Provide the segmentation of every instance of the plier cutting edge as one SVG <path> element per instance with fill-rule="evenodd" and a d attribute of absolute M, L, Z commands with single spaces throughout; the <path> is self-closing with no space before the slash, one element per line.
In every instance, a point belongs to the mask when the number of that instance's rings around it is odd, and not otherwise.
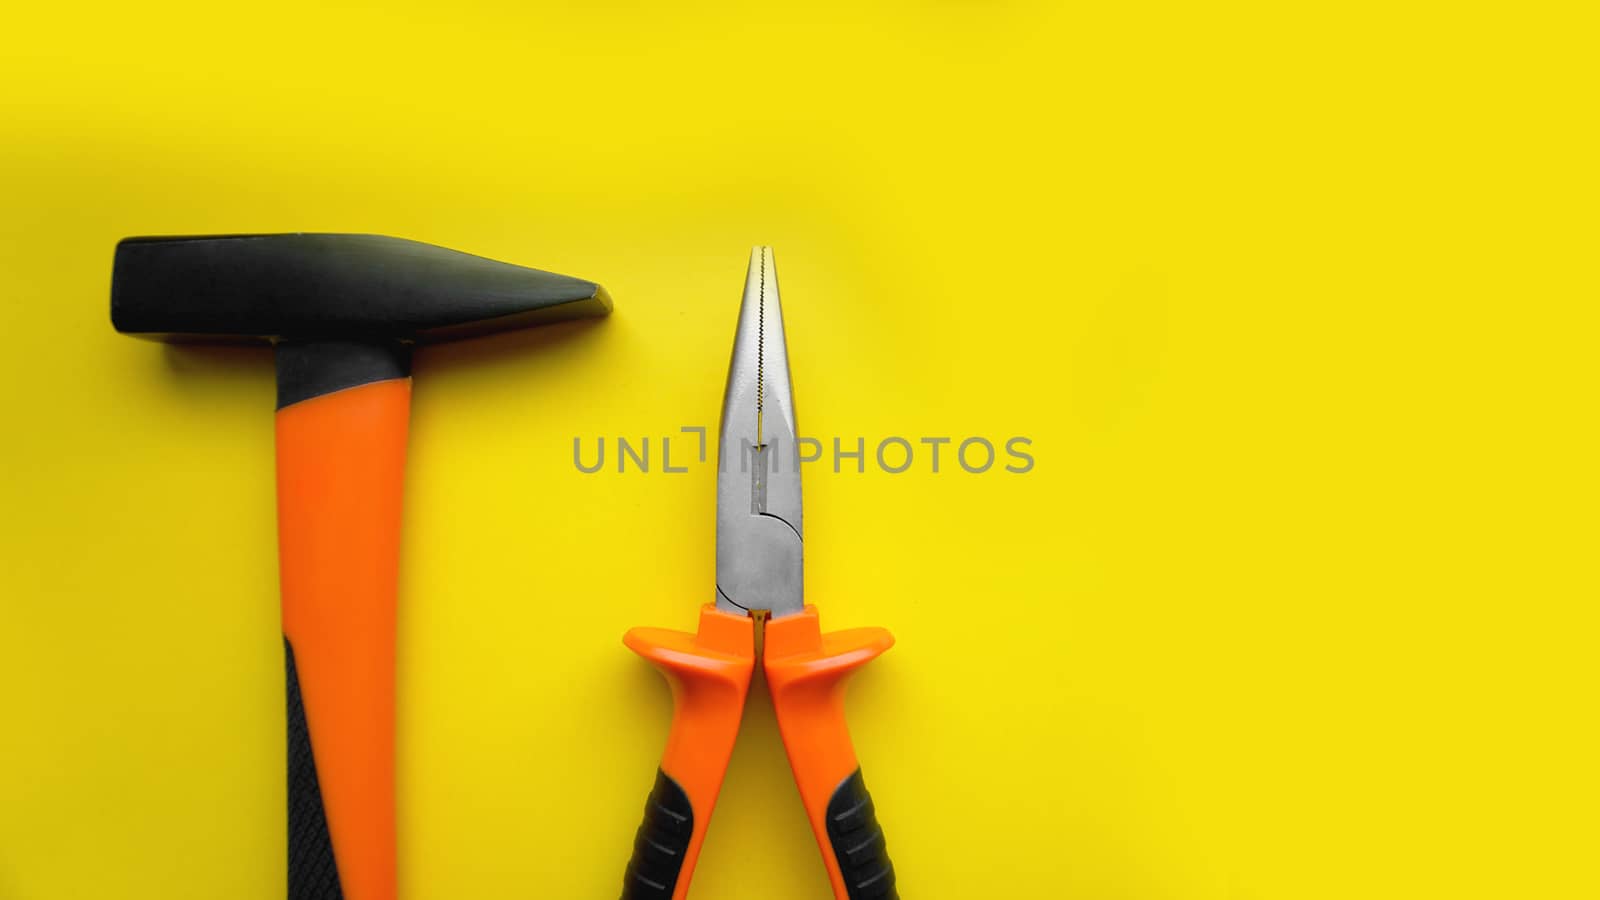
<path fill-rule="evenodd" d="M 757 653 L 757 621 L 765 620 L 763 663 L 785 749 L 837 900 L 897 900 L 895 877 L 847 729 L 843 705 L 843 682 L 850 673 L 890 647 L 894 638 L 881 627 L 822 634 L 816 607 L 804 604 L 802 507 L 793 398 L 778 288 L 770 247 L 757 247 L 751 255 L 721 415 L 717 488 L 716 597 L 701 609 L 697 633 L 638 627 L 628 632 L 623 642 L 658 667 L 670 684 L 674 705 L 671 730 L 625 876 L 623 900 L 681 900 L 685 898 L 737 735 Z"/>

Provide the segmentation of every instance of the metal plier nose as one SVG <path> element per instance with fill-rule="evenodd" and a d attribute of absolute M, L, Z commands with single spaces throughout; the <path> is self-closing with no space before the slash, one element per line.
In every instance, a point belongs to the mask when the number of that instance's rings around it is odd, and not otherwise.
<path fill-rule="evenodd" d="M 799 613 L 803 606 L 803 532 L 797 432 L 780 297 L 770 247 L 753 250 L 730 363 L 719 431 L 719 469 L 717 481 L 717 608 L 738 614 L 764 609 L 776 617 Z"/>
<path fill-rule="evenodd" d="M 815 606 L 804 605 L 802 511 L 797 433 L 780 298 L 771 248 L 759 247 L 752 252 L 730 364 L 719 433 L 716 589 L 714 600 L 702 607 L 697 633 L 645 628 L 629 630 L 623 642 L 657 666 L 671 685 L 675 704 L 671 730 L 625 876 L 623 900 L 681 900 L 685 898 L 737 734 L 756 658 L 756 627 L 764 622 L 763 665 L 789 761 L 837 900 L 890 900 L 897 897 L 894 871 L 848 732 L 843 709 L 843 685 L 847 675 L 891 646 L 894 638 L 883 628 L 865 628 L 823 635 Z"/>

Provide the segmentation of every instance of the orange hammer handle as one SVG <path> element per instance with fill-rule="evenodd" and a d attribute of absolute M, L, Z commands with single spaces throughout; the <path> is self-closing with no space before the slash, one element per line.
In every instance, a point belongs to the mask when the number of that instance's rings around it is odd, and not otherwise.
<path fill-rule="evenodd" d="M 709 605 L 702 608 L 697 634 L 650 628 L 633 628 L 624 638 L 625 644 L 658 667 L 670 685 L 674 703 L 671 730 L 626 873 L 623 900 L 684 900 L 737 736 L 754 664 L 754 621 L 747 616 L 724 613 Z"/>
<path fill-rule="evenodd" d="M 883 833 L 862 777 L 845 719 L 843 689 L 848 675 L 893 645 L 893 637 L 881 627 L 822 634 L 816 608 L 807 605 L 801 613 L 769 620 L 765 629 L 764 666 L 781 735 L 801 797 L 824 861 L 836 900 L 889 900 L 897 897 L 894 872 L 885 850 Z"/>
<path fill-rule="evenodd" d="M 289 705 L 289 897 L 343 896 L 346 900 L 395 900 L 394 710 L 395 607 L 403 482 L 411 387 L 410 378 L 393 378 L 327 393 L 284 406 L 276 414 L 278 510 L 282 615 L 287 658 Z"/>

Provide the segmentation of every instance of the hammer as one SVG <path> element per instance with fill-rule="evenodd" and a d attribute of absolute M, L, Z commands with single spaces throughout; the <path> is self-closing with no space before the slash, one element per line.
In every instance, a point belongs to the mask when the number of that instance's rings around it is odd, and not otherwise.
<path fill-rule="evenodd" d="M 411 346 L 610 312 L 611 298 L 594 282 L 504 263 L 409 240 L 354 233 L 125 238 L 116 248 L 111 293 L 111 320 L 119 332 L 175 342 L 272 342 L 277 376 L 276 455 L 282 627 L 286 661 L 288 733 L 288 895 L 291 900 L 395 900 L 394 710 L 395 608 L 403 483 L 411 388 Z"/>

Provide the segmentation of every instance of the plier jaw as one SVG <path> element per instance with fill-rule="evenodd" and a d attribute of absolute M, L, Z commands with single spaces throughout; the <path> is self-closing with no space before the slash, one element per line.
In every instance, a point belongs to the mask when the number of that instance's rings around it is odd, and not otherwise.
<path fill-rule="evenodd" d="M 717 480 L 717 608 L 733 613 L 769 612 L 774 618 L 797 614 L 803 607 L 803 524 L 796 422 L 781 302 L 771 247 L 757 247 L 752 251 L 731 357 L 719 431 L 719 464 Z"/>

